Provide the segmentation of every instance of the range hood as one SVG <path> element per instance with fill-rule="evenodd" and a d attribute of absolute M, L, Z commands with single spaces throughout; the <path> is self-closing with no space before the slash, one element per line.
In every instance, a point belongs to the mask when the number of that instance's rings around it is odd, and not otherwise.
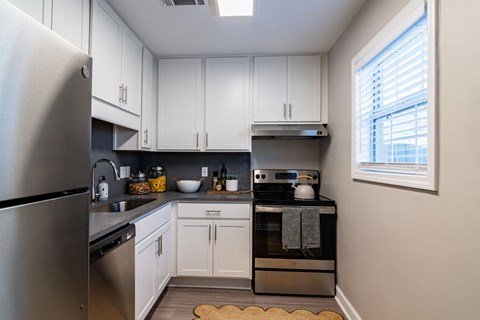
<path fill-rule="evenodd" d="M 308 125 L 294 124 L 289 124 L 285 125 L 281 124 L 252 124 L 252 138 L 255 139 L 314 139 L 325 136 L 328 136 L 328 132 L 325 126 L 321 124 Z"/>

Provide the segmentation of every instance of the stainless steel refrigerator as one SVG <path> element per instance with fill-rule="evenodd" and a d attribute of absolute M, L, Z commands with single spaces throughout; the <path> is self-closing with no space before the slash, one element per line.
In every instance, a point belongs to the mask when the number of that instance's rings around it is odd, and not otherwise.
<path fill-rule="evenodd" d="M 88 237 L 89 195 L 88 191 L 89 177 L 91 123 L 91 58 L 4 0 L 0 0 L 0 238 L 0 319 L 16 320 L 55 319 L 87 319 L 89 238 Z"/>

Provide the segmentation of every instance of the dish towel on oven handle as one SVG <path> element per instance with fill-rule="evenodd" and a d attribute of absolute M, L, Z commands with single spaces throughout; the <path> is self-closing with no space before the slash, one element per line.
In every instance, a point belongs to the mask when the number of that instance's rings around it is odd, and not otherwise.
<path fill-rule="evenodd" d="M 301 239 L 301 208 L 284 207 L 282 215 L 282 247 L 284 250 L 293 249 L 300 249 L 301 247 L 300 239 Z"/>
<path fill-rule="evenodd" d="M 310 207 L 312 208 L 303 207 L 301 214 L 301 224 L 302 228 L 301 233 L 302 248 L 305 250 L 313 248 L 320 248 L 321 244 L 320 231 L 320 213 L 318 207 Z"/>

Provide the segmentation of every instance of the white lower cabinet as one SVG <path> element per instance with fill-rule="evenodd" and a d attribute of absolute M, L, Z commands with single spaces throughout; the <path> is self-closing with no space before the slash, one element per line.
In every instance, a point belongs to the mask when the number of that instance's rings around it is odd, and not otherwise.
<path fill-rule="evenodd" d="M 249 278 L 250 273 L 250 221 L 242 220 L 214 220 L 214 248 L 213 271 L 213 276 L 222 277 Z"/>
<path fill-rule="evenodd" d="M 135 264 L 135 315 L 137 320 L 141 320 L 145 318 L 157 299 L 161 294 L 171 277 L 170 267 L 171 261 L 171 206 L 169 205 L 134 223 L 136 227 Z"/>
<path fill-rule="evenodd" d="M 251 241 L 250 204 L 190 203 L 178 203 L 177 240 L 177 276 L 237 278 L 251 278 Z"/>
<path fill-rule="evenodd" d="M 211 237 L 212 220 L 201 220 L 179 219 L 177 223 L 178 224 L 177 237 L 177 276 L 212 276 L 213 255 L 212 236 Z"/>
<path fill-rule="evenodd" d="M 167 285 L 170 279 L 171 275 L 171 268 L 170 270 L 171 262 L 171 227 L 170 223 L 159 230 L 158 250 L 155 261 L 155 289 L 157 298 L 161 294 Z"/>

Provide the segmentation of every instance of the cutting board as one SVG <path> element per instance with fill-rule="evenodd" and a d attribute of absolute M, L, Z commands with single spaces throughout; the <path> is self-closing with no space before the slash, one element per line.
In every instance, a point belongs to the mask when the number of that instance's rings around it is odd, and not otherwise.
<path fill-rule="evenodd" d="M 241 194 L 250 193 L 251 191 L 252 190 L 240 191 L 230 191 L 222 190 L 218 191 L 214 190 L 209 190 L 208 189 L 207 194 L 214 195 L 237 195 Z"/>

